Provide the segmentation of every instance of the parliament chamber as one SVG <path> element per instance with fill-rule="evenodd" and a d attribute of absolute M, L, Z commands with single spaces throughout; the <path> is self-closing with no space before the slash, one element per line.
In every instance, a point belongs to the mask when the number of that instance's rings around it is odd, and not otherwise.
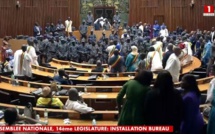
<path fill-rule="evenodd" d="M 161 126 L 170 125 L 174 127 L 173 132 L 177 134 L 215 134 L 215 109 L 215 91 L 215 25 L 214 12 L 204 13 L 208 10 L 215 8 L 215 0 L 105 0 L 22 0 L 14 2 L 14 0 L 0 0 L 0 37 L 0 114 L 5 113 L 0 119 L 0 123 L 11 126 L 19 124 L 21 119 L 29 118 L 34 120 L 32 124 L 38 124 L 54 126 Z M 10 124 L 10 114 L 16 114 L 16 118 Z"/>

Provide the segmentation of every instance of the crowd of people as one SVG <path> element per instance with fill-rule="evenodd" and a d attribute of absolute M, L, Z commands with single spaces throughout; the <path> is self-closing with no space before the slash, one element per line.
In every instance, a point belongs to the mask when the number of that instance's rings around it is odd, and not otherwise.
<path fill-rule="evenodd" d="M 133 80 L 129 80 L 122 88 L 117 97 L 118 108 L 120 114 L 118 124 L 121 125 L 173 125 L 175 133 L 190 134 L 200 134 L 203 128 L 203 120 L 199 110 L 199 106 L 200 92 L 195 77 L 191 75 L 186 75 L 182 78 L 183 98 L 180 92 L 174 89 L 173 83 L 179 81 L 179 77 L 182 71 L 182 66 L 193 61 L 193 55 L 202 61 L 202 67 L 208 68 L 207 75 L 214 75 L 214 55 L 215 31 L 213 26 L 210 32 L 198 30 L 189 32 L 185 29 L 178 27 L 175 31 L 169 32 L 165 24 L 159 25 L 157 21 L 152 25 L 140 22 L 129 27 L 126 22 L 120 27 L 120 17 L 117 11 L 113 18 L 113 25 L 110 24 L 108 20 L 101 17 L 95 21 L 90 11 L 89 13 L 79 28 L 81 38 L 77 39 L 73 34 L 74 29 L 70 17 L 65 21 L 65 26 L 60 20 L 56 26 L 52 23 L 45 26 L 45 34 L 42 36 L 42 28 L 36 23 L 34 27 L 34 37 L 27 38 L 27 44 L 23 46 L 13 54 L 8 42 L 9 38 L 4 38 L 1 50 L 2 72 L 13 71 L 15 76 L 23 76 L 32 77 L 31 65 L 39 65 L 50 62 L 54 58 L 82 63 L 97 64 L 97 68 L 91 72 L 101 72 L 105 71 L 101 65 L 104 64 L 109 64 L 109 71 L 113 73 L 128 72 L 139 72 Z M 65 105 L 57 98 L 52 98 L 52 89 L 46 86 L 43 90 L 43 96 L 37 100 L 37 105 L 56 105 L 61 108 L 77 110 L 82 113 L 87 113 L 95 110 L 87 106 L 79 95 L 77 89 L 69 89 L 69 98 Z M 209 120 L 208 131 L 215 133 L 213 123 L 214 113 L 214 92 L 215 80 L 213 79 L 208 93 L 207 102 L 212 102 L 212 108 Z M 53 77 L 54 80 L 62 84 L 67 84 L 71 86 L 72 82 L 68 80 L 68 76 L 63 70 L 59 70 L 58 75 Z M 102 36 L 99 40 L 94 33 L 95 30 L 111 30 L 111 34 L 106 37 L 106 31 L 103 31 Z M 158 76 L 152 88 L 150 87 L 154 71 L 159 71 Z M 93 26 L 93 28 L 87 37 L 88 26 Z M 119 37 L 119 30 L 121 27 L 124 33 Z M 124 105 L 122 101 L 126 94 L 126 100 Z"/>
<path fill-rule="evenodd" d="M 151 71 L 140 71 L 134 79 L 129 81 L 125 84 L 123 86 L 117 97 L 117 101 L 120 115 L 118 121 L 118 125 L 148 125 L 152 126 L 157 125 L 172 125 L 174 128 L 174 133 L 189 134 L 201 134 L 203 130 L 204 123 L 203 118 L 200 112 L 199 107 L 200 92 L 197 84 L 196 79 L 193 75 L 186 75 L 183 77 L 181 87 L 184 89 L 181 91 L 174 89 L 174 85 L 172 76 L 168 71 L 164 70 L 159 73 L 153 87 L 150 86 L 153 76 Z M 124 104 L 122 103 L 124 95 L 126 95 L 126 100 Z"/>

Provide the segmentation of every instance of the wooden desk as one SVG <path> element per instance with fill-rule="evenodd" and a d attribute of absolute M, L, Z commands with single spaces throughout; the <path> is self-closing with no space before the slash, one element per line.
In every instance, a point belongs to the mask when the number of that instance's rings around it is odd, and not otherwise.
<path fill-rule="evenodd" d="M 76 68 L 78 69 L 76 70 L 84 70 L 88 72 L 91 72 L 92 69 L 96 67 L 96 65 L 94 64 L 85 64 L 73 62 L 65 61 L 55 59 L 54 58 L 52 62 L 50 62 L 51 66 L 59 68 L 67 68 L 71 66 L 69 65 L 71 65 Z M 193 56 L 193 62 L 191 64 L 184 67 L 183 68 L 182 72 L 183 72 L 182 74 L 188 73 L 189 72 L 195 69 L 195 68 L 199 68 L 201 65 L 201 61 L 197 58 Z M 102 66 L 106 67 L 106 64 L 105 64 Z"/>
<path fill-rule="evenodd" d="M 131 79 L 127 76 L 121 77 L 110 77 L 106 79 L 101 78 L 103 77 L 99 77 L 95 80 L 88 80 L 89 78 L 89 76 L 80 76 L 77 78 L 70 78 L 70 80 L 71 80 L 77 84 L 83 84 L 87 82 L 88 83 L 90 82 L 94 84 L 92 85 L 101 86 L 121 86 L 126 82 Z M 53 77 L 54 75 L 54 73 L 47 72 L 35 69 L 32 69 L 32 73 L 39 77 L 44 77 L 44 79 L 48 76 Z M 156 79 L 157 75 L 155 73 L 153 78 Z"/>

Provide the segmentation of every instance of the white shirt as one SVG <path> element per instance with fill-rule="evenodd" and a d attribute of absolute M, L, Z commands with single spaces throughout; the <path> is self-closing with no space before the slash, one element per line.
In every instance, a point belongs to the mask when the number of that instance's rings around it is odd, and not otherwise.
<path fill-rule="evenodd" d="M 20 64 L 19 66 L 20 62 L 20 55 L 22 54 L 22 50 L 20 49 L 21 50 L 17 50 L 14 54 L 14 63 L 13 72 L 15 76 L 23 76 L 22 72 L 20 70 Z"/>
<path fill-rule="evenodd" d="M 212 102 L 213 98 L 213 92 L 215 89 L 215 78 L 213 78 L 210 83 L 210 86 L 207 92 L 207 97 L 206 102 Z"/>
<path fill-rule="evenodd" d="M 72 32 L 72 23 L 74 23 L 70 20 L 71 21 L 67 20 L 65 22 L 65 31 L 68 32 Z"/>
<path fill-rule="evenodd" d="M 173 55 L 172 53 L 167 61 L 166 65 L 165 70 L 169 71 L 172 76 L 173 80 L 173 82 L 178 82 L 179 80 L 180 72 L 181 68 L 181 64 L 179 59 L 175 54 L 174 52 Z"/>
<path fill-rule="evenodd" d="M 211 42 L 214 42 L 213 37 L 215 36 L 215 32 L 213 32 L 215 31 L 211 32 Z"/>
<path fill-rule="evenodd" d="M 36 55 L 36 51 L 34 47 L 32 46 L 28 46 L 27 48 L 27 52 L 31 57 L 32 61 L 31 64 L 33 65 L 37 65 L 38 66 L 39 65 L 37 59 L 38 56 Z"/>
<path fill-rule="evenodd" d="M 149 52 L 147 55 L 147 59 L 146 59 L 149 64 L 152 58 L 151 67 L 151 71 L 155 71 L 158 70 L 163 69 L 162 65 L 162 61 L 161 60 L 158 52 L 156 51 L 151 51 L 153 52 Z"/>
<path fill-rule="evenodd" d="M 22 70 L 23 68 L 23 73 L 25 76 L 32 77 L 32 66 L 31 68 L 32 59 L 30 55 L 29 55 L 26 51 L 24 56 Z"/>
<path fill-rule="evenodd" d="M 160 35 L 161 37 L 165 37 L 169 36 L 168 30 L 166 29 L 161 29 L 160 31 Z"/>
<path fill-rule="evenodd" d="M 121 36 L 122 40 L 124 38 L 124 34 L 122 34 Z M 127 33 L 127 38 L 129 38 L 130 37 Z"/>
<path fill-rule="evenodd" d="M 68 99 L 66 102 L 65 107 L 67 110 L 74 110 L 84 114 L 85 113 L 89 113 L 94 111 L 94 109 L 90 107 L 87 106 L 87 104 L 79 102 L 80 101 L 72 101 Z"/>
<path fill-rule="evenodd" d="M 186 47 L 182 50 L 184 55 L 180 55 L 183 56 L 181 57 L 186 56 L 183 60 L 182 63 L 183 65 L 188 63 L 193 60 L 192 53 L 193 55 L 190 42 L 184 42 L 185 46 Z"/>
<path fill-rule="evenodd" d="M 142 24 L 141 26 L 140 24 L 139 28 L 143 33 L 144 28 Z"/>
<path fill-rule="evenodd" d="M 163 58 L 163 49 L 162 51 L 163 47 L 163 43 L 161 41 L 157 41 L 155 45 L 152 46 L 155 48 L 155 49 L 159 54 L 161 61 Z"/>

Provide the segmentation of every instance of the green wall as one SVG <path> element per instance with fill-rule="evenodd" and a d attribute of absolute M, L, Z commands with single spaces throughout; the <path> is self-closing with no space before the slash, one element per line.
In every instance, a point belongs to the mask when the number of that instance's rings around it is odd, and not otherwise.
<path fill-rule="evenodd" d="M 118 10 L 120 14 L 121 18 L 121 22 L 128 22 L 129 6 L 129 0 L 80 0 L 81 4 L 80 2 L 81 8 L 80 7 L 81 23 L 83 19 L 85 19 L 88 12 L 88 11 L 92 11 L 93 13 L 93 8 L 99 6 L 109 6 L 113 7 L 114 6 L 116 10 Z"/>

